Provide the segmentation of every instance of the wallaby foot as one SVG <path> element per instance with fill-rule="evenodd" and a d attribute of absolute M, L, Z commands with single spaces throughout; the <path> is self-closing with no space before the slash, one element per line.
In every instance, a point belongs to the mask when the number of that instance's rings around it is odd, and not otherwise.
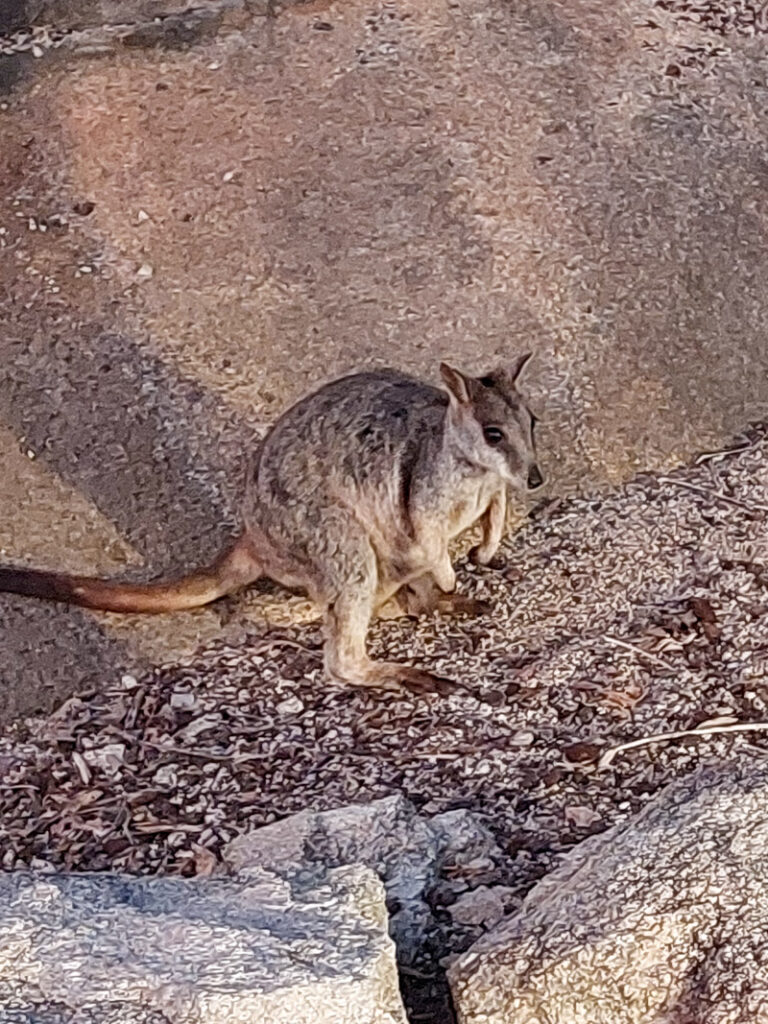
<path fill-rule="evenodd" d="M 491 603 L 456 593 L 443 593 L 430 577 L 424 576 L 403 587 L 398 595 L 398 600 L 407 615 L 415 617 L 434 613 L 477 616 L 488 613 L 491 609 Z"/>
<path fill-rule="evenodd" d="M 462 689 L 460 685 L 449 679 L 414 667 L 393 662 L 377 662 L 367 658 L 365 663 L 341 667 L 337 665 L 326 668 L 327 674 L 333 681 L 345 686 L 370 688 L 378 691 L 402 695 L 405 691 L 418 695 L 434 693 L 444 696 Z"/>
<path fill-rule="evenodd" d="M 452 680 L 418 668 L 389 662 L 379 663 L 372 663 L 375 675 L 382 679 L 387 687 L 390 680 L 395 681 L 401 691 L 404 689 L 416 695 L 435 693 L 441 696 L 446 696 L 464 689 L 461 685 Z"/>
<path fill-rule="evenodd" d="M 442 614 L 453 614 L 477 617 L 492 612 L 492 602 L 459 594 L 450 595 L 443 595 L 437 600 L 436 610 Z"/>
<path fill-rule="evenodd" d="M 415 693 L 437 692 L 442 693 L 452 692 L 454 684 L 426 671 L 395 663 L 375 662 L 369 658 L 366 648 L 366 637 L 375 602 L 376 578 L 371 572 L 364 580 L 359 578 L 329 604 L 325 617 L 326 637 L 324 656 L 326 674 L 332 680 L 346 686 L 365 687 L 401 694 L 406 690 Z"/>

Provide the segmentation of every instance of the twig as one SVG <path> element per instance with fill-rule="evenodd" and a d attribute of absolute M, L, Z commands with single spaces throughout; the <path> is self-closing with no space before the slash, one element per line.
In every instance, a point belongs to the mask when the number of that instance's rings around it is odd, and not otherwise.
<path fill-rule="evenodd" d="M 249 654 L 254 653 L 269 653 L 276 647 L 288 647 L 318 656 L 321 649 L 318 645 L 310 646 L 289 638 L 281 637 L 276 637 L 260 641 L 257 645 L 252 645 L 247 648 Z"/>
<path fill-rule="evenodd" d="M 187 834 L 192 834 L 201 832 L 204 826 L 201 824 L 191 824 L 178 822 L 174 823 L 163 823 L 159 822 L 145 822 L 135 823 L 133 827 L 134 831 L 140 835 L 153 834 L 161 834 L 175 832 L 183 832 Z"/>
<path fill-rule="evenodd" d="M 460 748 L 447 752 L 414 751 L 406 754 L 405 758 L 415 758 L 420 759 L 424 758 L 438 760 L 450 760 L 456 757 L 466 756 L 477 752 L 482 748 L 478 747 L 472 747 L 468 748 Z"/>
<path fill-rule="evenodd" d="M 758 510 L 768 512 L 768 505 L 758 503 L 748 504 L 740 500 L 723 494 L 715 490 L 711 490 L 688 483 L 688 482 L 665 476 L 658 477 L 659 483 L 668 483 L 691 491 L 702 495 L 709 498 L 716 499 L 736 507 L 749 511 L 753 511 Z"/>
<path fill-rule="evenodd" d="M 768 731 L 768 722 L 741 723 L 707 727 L 690 730 L 684 730 L 658 734 L 621 744 L 604 752 L 599 759 L 597 766 L 598 771 L 608 767 L 616 756 L 623 751 L 666 741 L 692 736 L 704 736 L 722 733 L 757 731 Z"/>
<path fill-rule="evenodd" d="M 672 672 L 677 672 L 677 668 L 669 662 L 662 658 L 638 646 L 611 636 L 606 635 L 603 639 L 610 644 L 623 648 L 649 660 Z"/>
<path fill-rule="evenodd" d="M 75 750 L 72 755 L 73 762 L 77 770 L 83 785 L 88 786 L 90 783 L 92 775 L 89 767 L 82 755 Z"/>
<path fill-rule="evenodd" d="M 753 443 L 738 447 L 710 452 L 701 453 L 695 460 L 695 464 L 699 465 L 709 461 L 716 461 L 721 460 L 731 455 L 739 454 L 747 451 L 754 450 L 758 442 Z"/>
<path fill-rule="evenodd" d="M 200 758 L 204 760 L 219 762 L 233 762 L 238 763 L 245 760 L 257 760 L 273 755 L 239 752 L 221 753 L 201 748 L 190 747 L 186 748 L 173 745 L 163 745 L 147 740 L 141 740 L 143 745 L 151 747 L 161 753 L 183 755 L 192 758 Z"/>
<path fill-rule="evenodd" d="M 404 964 L 398 964 L 398 971 L 402 974 L 424 980 L 429 980 L 438 976 L 434 973 L 428 973 L 414 968 Z"/>
<path fill-rule="evenodd" d="M 114 797 L 82 806 L 77 809 L 78 816 L 84 817 L 92 812 L 103 810 L 106 807 L 114 806 L 120 802 L 118 797 Z"/>

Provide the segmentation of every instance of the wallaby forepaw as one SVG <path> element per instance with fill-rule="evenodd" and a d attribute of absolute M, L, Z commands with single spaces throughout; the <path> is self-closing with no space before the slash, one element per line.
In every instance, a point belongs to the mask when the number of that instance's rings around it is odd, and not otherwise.
<path fill-rule="evenodd" d="M 503 558 L 495 551 L 489 551 L 481 545 L 477 545 L 471 549 L 468 556 L 471 562 L 476 565 L 489 568 L 496 570 L 503 569 L 506 563 Z"/>
<path fill-rule="evenodd" d="M 493 553 L 484 548 L 482 545 L 476 545 L 471 548 L 468 554 L 469 560 L 474 564 L 480 566 L 486 566 L 493 557 Z"/>

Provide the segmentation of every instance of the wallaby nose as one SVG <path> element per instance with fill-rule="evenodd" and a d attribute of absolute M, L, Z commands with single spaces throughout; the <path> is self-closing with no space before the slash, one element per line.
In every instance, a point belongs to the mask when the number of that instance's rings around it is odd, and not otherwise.
<path fill-rule="evenodd" d="M 533 490 L 541 486 L 545 482 L 538 466 L 535 463 L 529 470 L 527 483 L 529 489 Z"/>

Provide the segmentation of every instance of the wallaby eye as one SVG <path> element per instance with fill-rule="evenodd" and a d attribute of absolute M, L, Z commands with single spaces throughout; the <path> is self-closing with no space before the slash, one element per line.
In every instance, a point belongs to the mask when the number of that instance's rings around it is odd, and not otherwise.
<path fill-rule="evenodd" d="M 486 441 L 489 445 L 495 446 L 501 443 L 504 438 L 503 432 L 499 428 L 490 426 L 492 427 L 485 427 L 483 431 L 484 437 Z"/>

